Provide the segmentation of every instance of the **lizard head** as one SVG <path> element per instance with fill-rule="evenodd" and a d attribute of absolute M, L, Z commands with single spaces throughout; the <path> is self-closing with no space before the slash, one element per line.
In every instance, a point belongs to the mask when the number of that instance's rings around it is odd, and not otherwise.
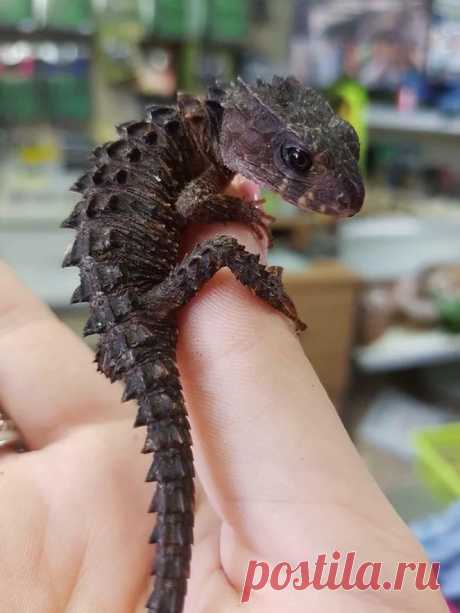
<path fill-rule="evenodd" d="M 346 217 L 354 215 L 360 210 L 364 199 L 364 187 L 358 165 L 360 147 L 357 134 L 350 124 L 336 115 L 326 100 L 315 90 L 305 87 L 292 77 L 286 79 L 275 77 L 270 85 L 259 80 L 255 86 L 249 86 L 241 79 L 229 87 L 222 103 L 224 110 L 220 141 L 223 160 L 228 168 L 259 184 L 268 186 L 270 190 L 278 193 L 287 201 L 304 210 L 309 210 Z"/>

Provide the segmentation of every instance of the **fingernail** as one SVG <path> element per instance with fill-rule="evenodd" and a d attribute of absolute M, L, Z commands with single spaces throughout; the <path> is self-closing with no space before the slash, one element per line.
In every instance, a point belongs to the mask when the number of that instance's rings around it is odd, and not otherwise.
<path fill-rule="evenodd" d="M 237 190 L 242 197 L 248 200 L 257 200 L 260 196 L 260 186 L 253 182 L 247 179 L 241 175 L 236 175 L 232 182 L 232 186 Z"/>

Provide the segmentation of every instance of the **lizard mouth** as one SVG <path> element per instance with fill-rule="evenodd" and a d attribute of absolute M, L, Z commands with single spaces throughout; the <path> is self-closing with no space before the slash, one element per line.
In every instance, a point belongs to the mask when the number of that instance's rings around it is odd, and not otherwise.
<path fill-rule="evenodd" d="M 297 203 L 293 202 L 294 205 L 301 210 L 307 212 L 313 212 L 331 216 L 331 215 L 341 219 L 351 217 L 357 214 L 361 208 L 361 204 L 358 206 L 354 206 L 350 204 L 344 206 L 342 202 L 339 199 L 326 203 L 320 201 L 310 200 L 307 202 L 305 198 L 300 198 Z"/>
<path fill-rule="evenodd" d="M 344 218 L 344 219 L 352 217 L 358 213 L 360 209 L 352 208 L 348 208 L 346 209 L 336 210 L 335 215 L 339 218 Z"/>
<path fill-rule="evenodd" d="M 317 200 L 313 200 L 309 198 L 301 197 L 297 200 L 286 200 L 286 202 L 293 204 L 298 208 L 303 211 L 315 212 L 327 215 L 332 215 L 341 219 L 349 218 L 357 214 L 361 209 L 364 193 L 356 194 L 356 206 L 349 201 L 347 203 L 343 193 L 339 193 L 336 201 L 332 201 L 327 204 Z M 260 198 L 260 185 L 255 182 L 248 179 L 241 175 L 236 175 L 227 191 L 231 194 L 244 199 L 249 202 L 256 201 Z"/>
<path fill-rule="evenodd" d="M 363 197 L 352 199 L 340 198 L 340 193 L 338 197 L 326 203 L 319 200 L 310 200 L 307 202 L 305 198 L 301 198 L 295 205 L 302 210 L 308 210 L 331 216 L 334 216 L 340 219 L 349 218 L 357 214 L 361 210 L 363 203 Z"/>
<path fill-rule="evenodd" d="M 365 189 L 362 181 L 354 178 L 352 179 L 347 176 L 337 178 L 330 174 L 322 177 L 309 189 L 290 201 L 301 210 L 308 210 L 334 216 L 338 218 L 346 218 L 351 217 L 356 214 L 361 210 L 365 196 Z"/>
<path fill-rule="evenodd" d="M 351 217 L 357 214 L 358 210 L 355 208 L 346 208 L 340 207 L 337 203 L 327 204 L 313 204 L 307 209 L 301 209 L 303 210 L 318 213 L 329 216 L 333 216 L 337 218 L 343 219 Z"/>

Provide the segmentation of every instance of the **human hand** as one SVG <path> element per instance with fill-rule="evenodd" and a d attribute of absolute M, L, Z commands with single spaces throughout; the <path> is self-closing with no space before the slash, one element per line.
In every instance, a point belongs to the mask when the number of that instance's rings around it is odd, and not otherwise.
<path fill-rule="evenodd" d="M 185 613 L 231 613 L 241 610 L 241 591 L 249 559 L 271 562 L 313 560 L 321 553 L 357 551 L 357 560 L 382 562 L 391 577 L 398 561 L 425 561 L 424 553 L 376 486 L 351 443 L 287 321 L 238 284 L 226 270 L 219 273 L 181 314 L 179 362 L 192 424 L 198 478 L 195 541 Z M 23 287 L 5 265 L 0 265 L 0 406 L 18 424 L 29 452 L 0 451 L 0 588 L 1 610 L 10 613 L 142 613 L 149 592 L 153 550 L 147 543 L 154 519 L 145 512 L 152 496 L 152 486 L 143 482 L 151 458 L 141 455 L 143 432 L 132 428 L 135 406 L 120 403 L 121 387 L 109 384 L 95 369 L 90 351 Z M 387 592 L 262 590 L 254 593 L 244 608 L 251 613 L 349 612 L 447 611 L 438 592 L 418 592 L 409 584 L 400 592 Z M 233 234 L 253 252 L 264 249 L 245 228 L 229 225 L 222 231 Z M 200 231 L 200 239 L 223 230 L 217 226 Z"/>

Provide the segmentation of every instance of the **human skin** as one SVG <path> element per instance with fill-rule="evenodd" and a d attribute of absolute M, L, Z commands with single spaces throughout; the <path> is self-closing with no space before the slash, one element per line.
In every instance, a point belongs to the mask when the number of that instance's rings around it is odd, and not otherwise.
<path fill-rule="evenodd" d="M 290 323 L 237 282 L 227 270 L 219 272 L 180 315 L 179 363 L 192 425 L 197 472 L 197 511 L 191 575 L 184 613 L 258 613 L 327 611 L 331 613 L 447 612 L 439 592 L 417 590 L 409 580 L 401 591 L 264 590 L 253 593 L 248 604 L 240 605 L 245 570 L 250 559 L 270 562 L 312 560 L 322 553 L 355 551 L 359 561 L 381 562 L 391 579 L 399 562 L 426 562 L 423 550 L 389 504 L 363 464 L 300 345 Z M 90 350 L 23 286 L 5 264 L 0 264 L 0 407 L 17 422 L 29 451 L 20 455 L 11 450 L 0 451 L 0 595 L 2 611 L 13 613 L 142 613 L 151 583 L 148 571 L 155 550 L 147 544 L 154 520 L 146 511 L 152 496 L 152 485 L 144 482 L 150 458 L 142 455 L 143 431 L 132 429 L 136 406 L 120 402 L 121 386 L 111 385 L 96 370 Z M 245 228 L 231 224 L 197 229 L 190 242 L 220 233 L 231 234 L 252 251 L 264 254 L 266 248 Z"/>

